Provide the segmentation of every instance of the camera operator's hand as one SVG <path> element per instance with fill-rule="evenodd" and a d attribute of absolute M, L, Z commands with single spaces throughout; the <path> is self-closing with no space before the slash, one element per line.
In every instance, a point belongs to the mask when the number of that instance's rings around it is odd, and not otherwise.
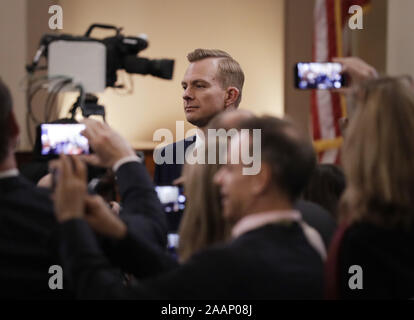
<path fill-rule="evenodd" d="M 115 163 L 125 157 L 132 156 L 136 156 L 134 151 L 127 141 L 112 129 L 105 123 L 100 122 L 90 119 L 86 119 L 82 121 L 86 126 L 86 128 L 82 133 L 89 141 L 90 145 L 96 154 L 81 156 L 84 160 L 92 165 L 110 168 L 112 168 Z"/>
<path fill-rule="evenodd" d="M 63 155 L 61 155 L 59 160 L 54 161 L 49 165 L 54 171 L 56 186 L 53 196 L 54 200 L 55 214 L 58 221 L 61 222 L 75 218 L 82 218 L 84 215 L 84 202 L 87 191 L 87 171 L 86 166 L 79 158 Z"/>
<path fill-rule="evenodd" d="M 360 85 L 364 81 L 377 78 L 378 76 L 376 69 L 361 59 L 357 57 L 338 57 L 333 59 L 334 63 L 335 62 L 341 63 L 343 67 L 343 73 L 349 75 L 350 79 L 350 86 L 354 87 Z"/>
<path fill-rule="evenodd" d="M 96 232 L 105 236 L 117 239 L 121 239 L 125 237 L 127 232 L 127 228 L 124 222 L 115 215 L 105 202 L 102 197 L 96 195 L 92 196 L 88 195 L 85 199 L 85 203 L 86 211 L 85 218 L 88 223 L 92 229 Z"/>

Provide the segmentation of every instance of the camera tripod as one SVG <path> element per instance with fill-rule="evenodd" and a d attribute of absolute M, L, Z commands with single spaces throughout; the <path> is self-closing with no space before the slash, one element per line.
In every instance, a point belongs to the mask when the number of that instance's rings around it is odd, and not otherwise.
<path fill-rule="evenodd" d="M 105 114 L 105 110 L 104 106 L 98 104 L 98 98 L 95 94 L 86 93 L 85 96 L 83 104 L 81 100 L 82 99 L 82 95 L 80 94 L 75 102 L 69 112 L 71 113 L 71 118 L 74 119 L 76 114 L 77 109 L 80 107 L 82 114 L 83 117 L 87 118 L 92 115 L 97 115 L 102 116 L 102 117 L 105 123 L 106 121 Z"/>

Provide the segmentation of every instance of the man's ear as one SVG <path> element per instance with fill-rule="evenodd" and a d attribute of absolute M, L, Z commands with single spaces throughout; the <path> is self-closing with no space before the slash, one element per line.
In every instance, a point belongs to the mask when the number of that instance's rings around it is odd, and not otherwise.
<path fill-rule="evenodd" d="M 226 107 L 228 107 L 234 105 L 238 98 L 240 94 L 240 92 L 238 88 L 234 87 L 228 87 L 226 91 L 225 106 Z"/>

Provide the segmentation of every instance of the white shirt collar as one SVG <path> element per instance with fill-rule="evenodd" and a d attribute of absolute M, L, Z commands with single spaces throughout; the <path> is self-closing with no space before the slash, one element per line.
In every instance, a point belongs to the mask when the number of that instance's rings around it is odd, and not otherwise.
<path fill-rule="evenodd" d="M 14 168 L 12 169 L 7 170 L 3 171 L 0 171 L 0 179 L 3 179 L 12 177 L 16 177 L 20 174 L 19 173 L 18 169 Z"/>
<path fill-rule="evenodd" d="M 247 232 L 261 227 L 268 224 L 276 223 L 282 221 L 299 221 L 302 219 L 300 211 L 293 210 L 289 210 L 271 211 L 266 212 L 251 214 L 246 216 L 236 223 L 232 230 L 232 237 L 235 238 Z"/>
<path fill-rule="evenodd" d="M 300 212 L 296 210 L 283 210 L 279 211 L 271 211 L 252 214 L 244 217 L 236 223 L 232 230 L 232 237 L 236 238 L 247 232 L 267 225 L 284 221 L 298 222 L 308 242 L 320 256 L 323 261 L 325 261 L 327 255 L 326 248 L 318 231 L 311 227 L 302 220 L 302 216 Z"/>

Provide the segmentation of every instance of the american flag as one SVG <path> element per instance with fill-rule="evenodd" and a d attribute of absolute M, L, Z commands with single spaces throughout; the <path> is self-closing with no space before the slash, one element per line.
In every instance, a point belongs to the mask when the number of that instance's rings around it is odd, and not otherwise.
<path fill-rule="evenodd" d="M 348 19 L 352 16 L 347 12 L 352 5 L 358 5 L 365 9 L 369 6 L 370 0 L 316 0 L 314 11 L 313 61 L 322 62 L 330 61 L 335 57 L 348 56 L 350 53 Z M 342 117 L 346 117 L 346 110 L 344 98 L 338 93 L 332 92 L 328 90 L 314 90 L 311 94 L 311 103 L 312 125 L 314 145 L 319 154 L 319 161 L 322 163 L 339 163 L 340 156 L 339 156 L 342 139 L 338 121 Z"/>

